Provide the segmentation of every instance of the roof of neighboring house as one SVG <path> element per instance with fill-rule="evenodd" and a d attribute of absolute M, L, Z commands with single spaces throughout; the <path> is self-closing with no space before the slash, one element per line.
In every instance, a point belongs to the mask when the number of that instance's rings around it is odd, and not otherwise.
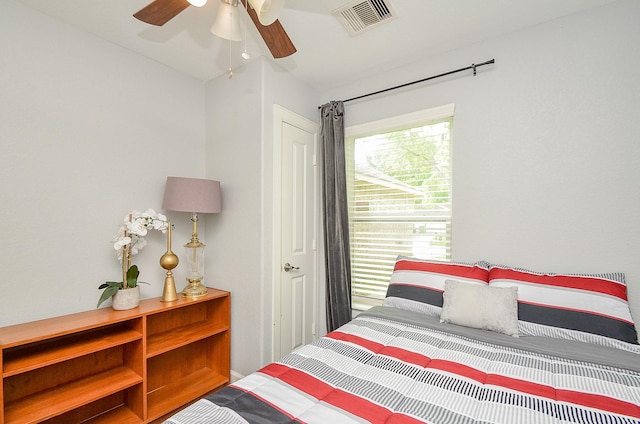
<path fill-rule="evenodd" d="M 426 194 L 424 190 L 420 188 L 406 184 L 372 167 L 359 165 L 356 168 L 355 179 L 364 181 L 391 189 L 395 189 L 413 195 L 422 197 Z"/>

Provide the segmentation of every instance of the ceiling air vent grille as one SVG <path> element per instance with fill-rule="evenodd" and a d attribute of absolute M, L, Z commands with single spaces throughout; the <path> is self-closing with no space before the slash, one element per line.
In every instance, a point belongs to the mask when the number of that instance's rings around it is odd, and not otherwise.
<path fill-rule="evenodd" d="M 395 14 L 388 0 L 355 0 L 331 12 L 336 16 L 351 35 L 356 35 L 366 30 L 395 18 Z"/>

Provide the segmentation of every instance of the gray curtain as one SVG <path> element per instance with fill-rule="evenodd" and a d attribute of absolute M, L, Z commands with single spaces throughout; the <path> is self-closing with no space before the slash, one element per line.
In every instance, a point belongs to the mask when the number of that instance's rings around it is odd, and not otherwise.
<path fill-rule="evenodd" d="M 346 190 L 346 180 L 344 134 L 344 107 L 342 102 L 334 101 L 321 106 L 321 140 L 323 147 L 323 194 L 324 216 L 325 260 L 327 283 L 327 330 L 332 331 L 351 320 L 351 268 L 350 259 L 348 210 Z"/>

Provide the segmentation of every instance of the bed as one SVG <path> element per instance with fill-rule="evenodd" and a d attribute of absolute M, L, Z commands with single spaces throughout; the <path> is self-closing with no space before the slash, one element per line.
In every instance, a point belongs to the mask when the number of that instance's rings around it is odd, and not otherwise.
<path fill-rule="evenodd" d="M 592 275 L 539 273 L 485 263 L 440 263 L 399 256 L 384 304 L 362 313 L 340 328 L 190 406 L 166 421 L 170 424 L 212 423 L 420 423 L 640 423 L 640 350 L 627 302 L 623 275 L 619 273 Z"/>

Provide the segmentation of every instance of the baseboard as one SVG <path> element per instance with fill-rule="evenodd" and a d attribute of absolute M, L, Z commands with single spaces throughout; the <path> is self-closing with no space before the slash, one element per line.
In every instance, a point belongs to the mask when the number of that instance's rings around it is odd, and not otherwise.
<path fill-rule="evenodd" d="M 230 373 L 231 383 L 233 383 L 244 377 L 245 376 L 233 370 L 231 370 Z"/>

